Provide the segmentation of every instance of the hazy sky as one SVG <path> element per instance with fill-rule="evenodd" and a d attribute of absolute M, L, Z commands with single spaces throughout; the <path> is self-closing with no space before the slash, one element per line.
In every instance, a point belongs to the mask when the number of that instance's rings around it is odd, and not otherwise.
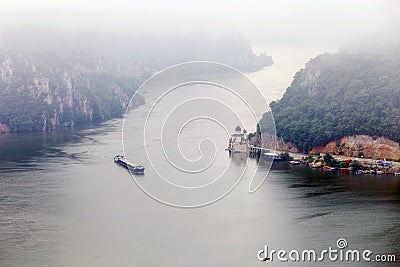
<path fill-rule="evenodd" d="M 400 1 L 392 0 L 338 0 L 334 1 L 296 0 L 281 0 L 277 1 L 263 0 L 232 1 L 224 0 L 215 1 L 209 0 L 186 0 L 182 1 L 174 0 L 145 0 L 135 1 L 113 0 L 78 1 L 74 0 L 14 0 L 4 1 L 0 0 L 0 27 L 9 28 L 21 24 L 33 25 L 38 24 L 74 29 L 86 28 L 99 30 L 130 31 L 172 32 L 182 29 L 191 29 L 196 30 L 197 25 L 219 28 L 224 27 L 236 29 L 248 38 L 253 45 L 299 45 L 338 46 L 344 41 L 355 36 L 361 36 L 369 32 L 377 32 L 383 29 L 389 29 L 398 22 L 397 18 L 400 12 Z"/>

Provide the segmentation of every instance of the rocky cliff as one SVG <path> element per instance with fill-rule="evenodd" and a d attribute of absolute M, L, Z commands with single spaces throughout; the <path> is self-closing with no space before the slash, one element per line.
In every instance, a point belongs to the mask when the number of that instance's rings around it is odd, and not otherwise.
<path fill-rule="evenodd" d="M 351 157 L 360 157 L 381 159 L 394 160 L 400 160 L 400 143 L 396 142 L 384 137 L 379 137 L 375 136 L 373 137 L 366 135 L 356 135 L 352 136 L 347 136 L 338 140 L 330 142 L 324 146 L 315 146 L 308 152 L 312 154 L 317 153 L 329 153 L 333 155 L 341 155 Z M 268 135 L 263 135 L 263 147 L 270 148 L 274 147 L 272 142 L 275 141 L 275 148 L 280 151 L 285 151 L 297 153 L 303 152 L 296 147 L 293 143 L 284 141 L 281 137 L 276 138 L 268 138 Z"/>
<path fill-rule="evenodd" d="M 322 146 L 314 147 L 311 151 L 311 153 L 320 152 L 328 152 L 334 155 L 342 155 L 352 157 L 358 157 L 363 156 L 369 158 L 389 159 L 398 160 L 400 159 L 400 144 L 397 142 L 388 139 L 384 137 L 373 137 L 365 135 L 357 135 L 353 136 L 349 136 L 336 141 L 329 142 L 326 146 Z"/>
<path fill-rule="evenodd" d="M 117 62 L 107 61 L 101 58 L 72 56 L 63 57 L 48 53 L 32 54 L 10 53 L 2 52 L 0 56 L 0 132 L 48 131 L 61 127 L 70 127 L 80 124 L 89 124 L 103 121 L 110 118 L 122 115 L 134 90 L 139 86 L 140 74 L 127 75 L 122 71 L 115 71 L 121 68 Z"/>

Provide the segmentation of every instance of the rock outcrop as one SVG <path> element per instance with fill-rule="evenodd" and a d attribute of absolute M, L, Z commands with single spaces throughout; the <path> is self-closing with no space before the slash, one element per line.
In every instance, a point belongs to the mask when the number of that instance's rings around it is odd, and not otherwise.
<path fill-rule="evenodd" d="M 397 142 L 388 139 L 384 137 L 373 137 L 366 135 L 356 135 L 342 138 L 341 140 L 329 142 L 326 146 L 314 147 L 309 153 L 322 152 L 327 152 L 331 153 L 335 155 L 341 155 L 353 157 L 357 157 L 362 155 L 368 158 L 392 159 L 396 160 L 400 159 L 400 144 Z"/>
<path fill-rule="evenodd" d="M 333 155 L 341 155 L 351 157 L 361 157 L 394 160 L 400 160 L 400 144 L 384 137 L 373 137 L 366 135 L 356 135 L 354 136 L 348 136 L 336 141 L 332 141 L 324 146 L 317 146 L 312 148 L 308 153 L 329 153 Z M 276 140 L 276 150 L 285 151 L 297 153 L 302 153 L 292 142 L 284 142 L 283 139 L 279 137 L 275 139 L 269 138 L 263 138 L 263 147 L 273 147 L 271 144 L 272 140 Z"/>
<path fill-rule="evenodd" d="M 2 53 L 0 57 L 0 132 L 16 132 L 49 131 L 62 127 L 70 127 L 81 124 L 91 124 L 122 115 L 125 110 L 131 96 L 138 86 L 140 73 L 125 73 L 120 69 L 116 68 L 117 62 L 106 61 L 100 58 L 70 56 L 66 57 L 56 56 L 49 53 L 44 53 L 28 55 L 17 53 Z"/>

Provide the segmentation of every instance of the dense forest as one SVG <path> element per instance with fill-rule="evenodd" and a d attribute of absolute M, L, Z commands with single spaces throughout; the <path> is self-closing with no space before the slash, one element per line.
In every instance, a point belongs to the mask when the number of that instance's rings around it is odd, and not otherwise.
<path fill-rule="evenodd" d="M 281 100 L 272 102 L 270 106 L 275 120 L 277 135 L 287 142 L 292 142 L 300 151 L 309 152 L 313 147 L 326 145 L 330 141 L 339 140 L 343 137 L 361 134 L 373 136 L 383 136 L 400 143 L 400 49 L 394 49 L 383 53 L 350 53 L 342 52 L 335 54 L 323 54 L 309 61 L 304 68 L 297 72 L 292 83 L 287 89 Z M 265 115 L 260 122 L 265 127 L 270 123 Z"/>

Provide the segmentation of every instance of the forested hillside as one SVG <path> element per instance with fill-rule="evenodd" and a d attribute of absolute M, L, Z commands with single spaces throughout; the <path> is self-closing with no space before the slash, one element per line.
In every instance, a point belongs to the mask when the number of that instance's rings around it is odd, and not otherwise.
<path fill-rule="evenodd" d="M 349 53 L 343 52 L 335 54 L 323 54 L 309 61 L 304 68 L 296 74 L 292 83 L 280 100 L 270 104 L 275 120 L 277 135 L 287 142 L 291 142 L 301 151 L 307 152 L 316 146 L 322 146 L 333 140 L 338 140 L 342 137 L 363 134 L 371 136 L 382 136 L 400 143 L 400 50 L 395 49 L 384 53 Z M 262 125 L 267 123 L 265 115 L 261 121 Z"/>

